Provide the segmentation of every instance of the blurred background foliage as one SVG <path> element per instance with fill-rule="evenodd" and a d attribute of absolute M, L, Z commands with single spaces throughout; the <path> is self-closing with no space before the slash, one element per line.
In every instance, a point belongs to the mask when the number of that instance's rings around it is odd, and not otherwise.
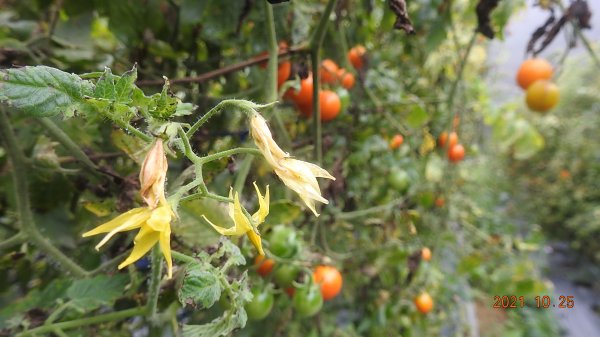
<path fill-rule="evenodd" d="M 266 320 L 249 323 L 235 336 L 465 336 L 477 329 L 480 336 L 560 336 L 553 310 L 535 308 L 534 296 L 552 295 L 552 286 L 544 277 L 546 237 L 569 244 L 581 257 L 596 262 L 600 259 L 600 166 L 599 109 L 600 71 L 585 59 L 569 60 L 560 76 L 561 104 L 544 118 L 525 110 L 520 97 L 501 107 L 491 102 L 495 93 L 485 84 L 488 52 L 486 39 L 473 33 L 476 26 L 475 0 L 441 0 L 409 1 L 409 12 L 416 35 L 391 30 L 396 19 L 385 0 L 339 0 L 327 30 L 322 55 L 351 70 L 345 52 L 354 45 L 363 44 L 368 52 L 368 67 L 355 73 L 359 83 L 349 93 L 349 105 L 335 121 L 323 125 L 324 167 L 338 179 L 323 187 L 330 204 L 323 208 L 319 223 L 282 188 L 272 189 L 271 213 L 261 231 L 269 248 L 269 235 L 276 224 L 291 226 L 300 234 L 298 261 L 309 266 L 319 263 L 334 263 L 345 277 L 342 294 L 326 304 L 316 317 L 304 319 L 294 313 L 291 299 L 277 286 L 275 308 Z M 100 71 L 107 65 L 118 75 L 137 65 L 140 84 L 149 94 L 162 88 L 142 81 L 191 77 L 256 57 L 268 48 L 264 1 L 216 0 L 169 0 L 86 1 L 0 0 L 0 67 L 46 64 L 75 74 Z M 30 177 L 33 209 L 45 235 L 89 269 L 128 250 L 129 239 L 119 238 L 99 254 L 90 240 L 80 239 L 80 233 L 138 202 L 136 179 L 141 146 L 134 138 L 100 120 L 85 117 L 60 121 L 60 127 L 103 167 L 123 178 L 111 181 L 81 169 L 61 146 L 46 136 L 44 126 L 15 112 L 12 117 L 22 147 L 34 162 Z M 22 327 L 36 327 L 54 315 L 62 321 L 87 316 L 109 308 L 119 310 L 145 301 L 147 267 L 142 264 L 107 279 L 77 280 L 65 275 L 31 245 L 26 244 L 1 253 L 0 264 L 0 333 L 9 336 Z M 173 85 L 173 93 L 197 106 L 196 113 L 181 120 L 190 123 L 223 99 L 233 97 L 262 102 L 266 71 L 254 65 L 197 83 Z M 305 71 L 310 60 L 306 46 L 327 1 L 294 1 L 273 6 L 277 38 L 300 50 L 290 55 L 295 70 Z M 205 213 L 210 220 L 227 218 L 221 204 L 198 199 L 181 205 L 180 220 L 173 226 L 175 248 L 205 249 L 220 239 L 199 216 Z M 246 142 L 247 130 L 238 115 L 226 113 L 212 119 L 191 142 L 197 153 L 215 152 Z M 294 106 L 282 101 L 274 112 L 282 117 L 293 141 L 291 152 L 301 159 L 312 159 L 311 123 L 298 115 Z M 5 149 L 0 148 L 0 237 L 8 238 L 15 230 L 17 219 Z M 223 311 L 219 305 L 202 312 L 180 308 L 176 296 L 177 282 L 164 283 L 159 308 L 175 321 L 205 323 Z M 87 336 L 172 335 L 170 324 L 146 332 L 139 321 L 68 330 L 68 336 Z M 213 163 L 204 169 L 210 191 L 225 195 L 240 169 L 241 158 Z M 455 129 L 468 152 L 465 162 L 449 164 L 444 150 L 435 147 L 438 134 Z M 523 1 L 501 1 L 491 20 L 499 39 L 510 16 L 524 6 Z M 524 295 L 528 306 L 521 309 L 493 310 L 493 296 Z M 277 185 L 268 167 L 256 159 L 246 182 L 248 192 L 254 180 Z M 190 164 L 177 158 L 170 163 L 169 189 L 179 186 Z M 413 298 L 425 290 L 435 299 L 435 309 L 426 316 L 414 309 Z M 253 254 L 244 239 L 239 241 L 248 263 L 250 285 L 266 285 L 252 266 Z M 406 141 L 398 150 L 389 150 L 389 139 L 400 132 Z M 430 247 L 434 258 L 428 263 L 418 258 L 421 247 Z"/>

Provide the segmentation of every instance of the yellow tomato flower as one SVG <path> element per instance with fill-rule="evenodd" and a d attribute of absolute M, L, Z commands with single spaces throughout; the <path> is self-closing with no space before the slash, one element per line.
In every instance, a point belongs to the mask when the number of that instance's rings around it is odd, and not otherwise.
<path fill-rule="evenodd" d="M 202 216 L 214 229 L 222 235 L 234 236 L 238 236 L 246 234 L 251 242 L 258 251 L 260 255 L 264 255 L 260 234 L 258 232 L 252 225 L 244 213 L 239 198 L 237 191 L 233 197 L 234 202 L 229 204 L 229 215 L 232 219 L 234 223 L 234 226 L 230 228 L 221 227 L 214 224 L 203 215 Z M 269 212 L 269 205 L 270 199 L 269 192 L 269 188 L 267 185 L 265 196 L 263 197 L 255 182 L 254 185 L 258 196 L 259 206 L 258 211 L 252 215 L 252 221 L 256 227 L 265 221 L 265 219 Z M 230 199 L 232 196 L 232 190 L 230 190 Z"/>
<path fill-rule="evenodd" d="M 134 247 L 128 258 L 123 261 L 117 268 L 121 269 L 142 258 L 155 244 L 159 244 L 163 255 L 167 263 L 168 271 L 168 278 L 172 278 L 172 262 L 170 244 L 171 229 L 170 224 L 174 214 L 165 197 L 164 188 L 168 166 L 164 152 L 162 140 L 158 139 L 146 156 L 140 172 L 141 195 L 148 207 L 139 207 L 122 214 L 110 221 L 99 226 L 94 229 L 83 234 L 84 237 L 105 233 L 108 233 L 96 247 L 96 251 L 117 233 L 136 229 L 140 229 L 134 240 Z"/>
<path fill-rule="evenodd" d="M 335 178 L 326 171 L 317 165 L 292 158 L 289 154 L 283 151 L 273 139 L 265 119 L 256 112 L 250 119 L 250 127 L 252 136 L 256 145 L 263 155 L 266 160 L 286 186 L 296 192 L 309 209 L 317 216 L 319 216 L 315 207 L 315 200 L 328 205 L 328 200 L 322 197 L 318 183 L 316 179 L 317 177 L 335 180 Z"/>
<path fill-rule="evenodd" d="M 94 229 L 83 234 L 84 237 L 105 233 L 108 233 L 100 242 L 96 247 L 97 250 L 102 246 L 113 236 L 117 233 L 128 231 L 140 228 L 140 229 L 134 240 L 134 247 L 128 258 L 123 261 L 117 268 L 121 269 L 143 257 L 156 243 L 159 243 L 162 252 L 168 267 L 168 278 L 172 278 L 172 262 L 170 246 L 170 233 L 171 235 L 170 222 L 173 214 L 170 205 L 166 204 L 153 209 L 145 207 L 135 208 L 106 223 L 99 226 Z"/>

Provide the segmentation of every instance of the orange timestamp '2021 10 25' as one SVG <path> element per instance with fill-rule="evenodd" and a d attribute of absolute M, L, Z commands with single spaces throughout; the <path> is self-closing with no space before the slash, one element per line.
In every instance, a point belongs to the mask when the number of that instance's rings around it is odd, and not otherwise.
<path fill-rule="evenodd" d="M 574 296 L 559 295 L 557 299 L 554 299 L 550 296 L 546 295 L 540 296 L 536 296 L 528 302 L 524 296 L 510 295 L 504 295 L 502 296 L 494 296 L 493 308 L 504 309 L 513 309 L 522 308 L 526 306 L 529 307 L 545 309 L 548 308 L 552 308 L 567 309 L 574 308 L 575 304 Z"/>

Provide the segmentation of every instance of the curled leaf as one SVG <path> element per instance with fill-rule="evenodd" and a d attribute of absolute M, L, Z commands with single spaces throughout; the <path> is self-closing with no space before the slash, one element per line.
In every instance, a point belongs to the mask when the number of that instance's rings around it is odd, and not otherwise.
<path fill-rule="evenodd" d="M 478 23 L 477 31 L 485 36 L 490 39 L 493 39 L 495 35 L 493 28 L 491 26 L 491 13 L 497 6 L 500 0 L 480 0 L 476 8 Z"/>
<path fill-rule="evenodd" d="M 390 0 L 389 3 L 390 9 L 396 14 L 397 18 L 394 24 L 395 29 L 403 30 L 410 35 L 415 33 L 414 27 L 413 29 L 412 23 L 408 15 L 407 6 L 405 0 Z"/>

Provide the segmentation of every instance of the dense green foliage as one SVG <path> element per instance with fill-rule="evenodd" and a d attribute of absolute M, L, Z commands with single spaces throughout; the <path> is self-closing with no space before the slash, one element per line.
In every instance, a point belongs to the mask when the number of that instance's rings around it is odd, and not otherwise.
<path fill-rule="evenodd" d="M 544 117 L 525 110 L 520 96 L 501 108 L 492 104 L 493 93 L 485 82 L 487 39 L 477 31 L 476 0 L 446 1 L 409 1 L 408 10 L 416 35 L 392 29 L 397 18 L 384 0 L 291 1 L 273 6 L 266 1 L 210 0 L 56 1 L 4 1 L 6 9 L 0 13 L 0 123 L 0 275 L 0 325 L 0 335 L 129 336 L 134 332 L 154 336 L 463 336 L 478 328 L 480 336 L 559 336 L 553 311 L 535 307 L 534 296 L 554 295 L 543 275 L 543 251 L 547 235 L 566 241 L 592 259 L 600 259 L 598 132 L 598 70 L 593 63 L 579 68 L 567 66 L 557 80 L 561 89 L 561 105 Z M 132 251 L 134 235 L 119 232 L 100 250 L 93 249 L 101 238 L 82 238 L 81 234 L 147 202 L 140 197 L 140 171 L 153 140 L 164 141 L 169 165 L 166 188 L 167 201 L 174 214 L 170 224 L 174 271 L 172 280 L 165 277 L 159 247 L 123 270 L 116 267 Z M 329 123 L 303 118 L 285 90 L 300 87 L 299 79 L 319 67 L 313 62 L 330 58 L 356 77 L 356 85 L 346 91 L 336 84 L 323 84 L 341 96 L 343 111 Z M 308 209 L 257 143 L 252 122 L 257 113 L 266 118 L 275 141 L 295 158 L 320 165 L 336 180 L 318 179 L 323 197 L 330 203 L 318 205 L 319 218 Z M 342 293 L 324 302 L 322 284 L 310 276 L 317 265 L 334 265 L 343 277 Z M 502 1 L 491 13 L 491 26 L 499 39 L 511 15 L 524 5 L 522 1 Z M 466 160 L 448 161 L 447 149 L 435 143 L 442 132 L 456 131 L 466 150 Z M 290 49 L 279 48 L 279 61 L 292 61 L 291 76 L 277 89 L 277 43 L 286 40 Z M 523 295 L 525 306 L 517 309 L 493 309 L 494 296 Z M 365 67 L 355 70 L 345 55 L 356 44 L 366 46 Z M 419 313 L 412 300 L 424 291 L 431 295 L 435 304 L 428 314 Z M 249 224 L 240 236 L 221 236 L 213 228 L 239 226 L 244 220 Z M 269 264 L 254 263 L 257 251 L 256 237 L 261 239 Z M 404 144 L 391 149 L 389 142 L 396 133 L 404 136 Z M 267 190 L 268 217 L 259 220 Z M 270 61 L 262 68 L 258 59 L 266 50 Z M 424 246 L 433 252 L 431 260 L 421 257 Z"/>

